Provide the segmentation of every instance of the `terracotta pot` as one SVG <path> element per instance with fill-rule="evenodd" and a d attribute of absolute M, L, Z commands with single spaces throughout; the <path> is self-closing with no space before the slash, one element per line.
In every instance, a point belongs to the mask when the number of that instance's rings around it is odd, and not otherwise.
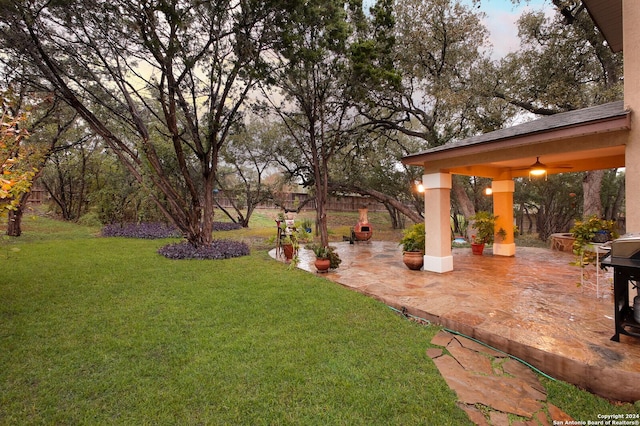
<path fill-rule="evenodd" d="M 482 255 L 483 253 L 484 248 L 485 244 L 484 243 L 480 244 L 476 243 L 473 243 L 471 244 L 472 252 L 474 255 Z"/>
<path fill-rule="evenodd" d="M 286 244 L 282 246 L 285 257 L 287 260 L 291 260 L 293 257 L 294 250 L 292 244 Z"/>
<path fill-rule="evenodd" d="M 422 252 L 403 252 L 403 261 L 406 266 L 411 270 L 419 270 L 422 268 L 424 261 L 424 256 Z"/>
<path fill-rule="evenodd" d="M 321 259 L 317 258 L 314 265 L 319 273 L 327 272 L 330 268 L 330 259 Z"/>

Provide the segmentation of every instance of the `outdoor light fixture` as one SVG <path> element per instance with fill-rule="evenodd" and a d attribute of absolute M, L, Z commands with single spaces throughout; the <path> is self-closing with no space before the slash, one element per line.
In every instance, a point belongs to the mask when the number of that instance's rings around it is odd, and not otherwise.
<path fill-rule="evenodd" d="M 422 193 L 426 192 L 425 191 L 425 189 L 421 181 L 418 180 L 414 181 L 414 182 L 417 192 Z"/>
<path fill-rule="evenodd" d="M 529 176 L 539 177 L 544 175 L 546 181 L 547 169 L 546 165 L 545 165 L 539 161 L 539 157 L 537 157 L 535 162 L 529 169 Z"/>
<path fill-rule="evenodd" d="M 492 188 L 490 187 L 486 187 L 488 188 L 485 188 L 484 193 L 485 191 L 485 195 L 492 195 Z"/>

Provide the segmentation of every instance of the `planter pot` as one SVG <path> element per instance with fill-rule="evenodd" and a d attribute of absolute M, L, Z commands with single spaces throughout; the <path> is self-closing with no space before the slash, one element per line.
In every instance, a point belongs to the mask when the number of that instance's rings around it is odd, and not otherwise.
<path fill-rule="evenodd" d="M 403 261 L 406 266 L 411 270 L 419 270 L 422 268 L 424 261 L 424 256 L 422 252 L 403 252 Z"/>
<path fill-rule="evenodd" d="M 473 243 L 471 244 L 472 252 L 475 255 L 482 255 L 483 253 L 484 248 L 485 244 L 481 244 Z"/>
<path fill-rule="evenodd" d="M 330 259 L 319 259 L 317 258 L 314 264 L 317 270 L 317 272 L 322 273 L 327 272 L 330 268 Z"/>
<path fill-rule="evenodd" d="M 294 252 L 293 245 L 289 244 L 285 244 L 284 246 L 283 244 L 283 250 L 285 257 L 287 260 L 291 260 L 293 257 Z"/>
<path fill-rule="evenodd" d="M 603 230 L 601 230 L 596 232 L 592 240 L 593 242 L 598 243 L 604 243 L 610 240 L 611 236 L 610 232 Z"/>

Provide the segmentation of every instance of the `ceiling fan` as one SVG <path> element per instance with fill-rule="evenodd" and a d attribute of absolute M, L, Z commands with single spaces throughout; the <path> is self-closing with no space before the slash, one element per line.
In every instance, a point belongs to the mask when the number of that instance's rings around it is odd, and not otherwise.
<path fill-rule="evenodd" d="M 573 166 L 567 164 L 561 165 L 554 164 L 550 166 L 541 162 L 539 155 L 533 164 L 529 166 L 525 167 L 514 168 L 511 170 L 529 170 L 530 174 L 537 175 L 543 175 L 547 170 L 552 169 L 573 169 Z"/>
<path fill-rule="evenodd" d="M 515 170 L 529 170 L 529 178 L 536 177 L 545 176 L 545 181 L 546 179 L 547 173 L 550 168 L 555 169 L 572 169 L 573 167 L 569 165 L 554 165 L 551 167 L 541 162 L 540 161 L 540 157 L 538 156 L 533 164 L 527 167 L 517 168 L 512 169 Z"/>

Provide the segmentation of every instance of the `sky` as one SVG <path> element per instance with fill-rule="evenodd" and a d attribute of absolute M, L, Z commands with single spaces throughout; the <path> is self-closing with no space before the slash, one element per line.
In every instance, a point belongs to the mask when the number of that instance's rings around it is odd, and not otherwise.
<path fill-rule="evenodd" d="M 490 32 L 490 38 L 493 45 L 493 56 L 495 59 L 503 57 L 508 53 L 517 50 L 519 42 L 517 32 L 516 21 L 524 10 L 544 10 L 548 13 L 553 13 L 551 0 L 521 0 L 519 5 L 514 5 L 511 0 L 481 0 L 479 7 L 479 11 L 484 12 L 486 16 L 483 22 Z M 472 4 L 472 0 L 462 0 L 463 3 Z"/>

